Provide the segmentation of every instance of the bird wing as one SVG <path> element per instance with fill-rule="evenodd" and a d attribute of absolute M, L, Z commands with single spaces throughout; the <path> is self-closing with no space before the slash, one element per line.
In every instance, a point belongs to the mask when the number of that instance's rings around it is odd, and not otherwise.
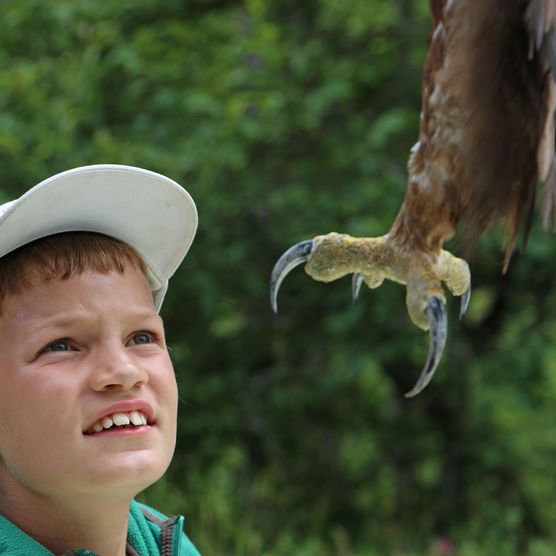
<path fill-rule="evenodd" d="M 467 244 L 473 246 L 484 232 L 498 219 L 506 221 L 507 246 L 504 268 L 508 264 L 520 224 L 525 218 L 528 231 L 537 183 L 547 182 L 544 205 L 546 222 L 555 205 L 553 164 L 556 57 L 556 0 L 480 0 L 431 0 L 432 34 L 424 71 L 422 90 L 422 115 L 418 142 L 410 156 L 408 187 L 405 199 L 391 232 L 403 244 L 426 251 L 438 251 L 445 240 L 451 238 L 459 223 L 463 222 Z"/>

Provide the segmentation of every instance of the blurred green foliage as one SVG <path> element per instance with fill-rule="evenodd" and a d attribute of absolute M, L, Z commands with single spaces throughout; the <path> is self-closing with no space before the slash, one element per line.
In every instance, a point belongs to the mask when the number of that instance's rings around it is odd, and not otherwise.
<path fill-rule="evenodd" d="M 426 355 L 427 337 L 412 326 L 405 312 L 403 288 L 392 284 L 364 293 L 356 306 L 351 306 L 349 279 L 328 285 L 313 283 L 299 270 L 281 288 L 281 314 L 273 316 L 268 301 L 268 276 L 277 257 L 294 242 L 333 230 L 359 235 L 378 235 L 386 232 L 404 197 L 407 153 L 417 136 L 421 72 L 429 30 L 427 3 L 414 0 L 274 0 L 24 0 L 4 0 L 0 17 L 0 182 L 2 199 L 7 199 L 54 173 L 78 165 L 107 162 L 137 165 L 164 173 L 186 185 L 199 205 L 200 225 L 197 242 L 173 282 L 163 310 L 181 391 L 180 428 L 176 457 L 166 477 L 144 494 L 144 499 L 165 511 L 186 513 L 189 533 L 203 553 L 253 556 L 444 555 L 546 556 L 555 553 L 556 483 L 556 295 L 554 287 L 556 240 L 534 227 L 526 254 L 516 256 L 507 275 L 500 275 L 502 248 L 495 231 L 484 240 L 471 262 L 475 292 L 467 318 L 458 323 L 456 301 L 450 301 L 451 325 L 448 348 L 436 379 L 418 399 L 405 400 L 402 394 L 413 385 Z"/>

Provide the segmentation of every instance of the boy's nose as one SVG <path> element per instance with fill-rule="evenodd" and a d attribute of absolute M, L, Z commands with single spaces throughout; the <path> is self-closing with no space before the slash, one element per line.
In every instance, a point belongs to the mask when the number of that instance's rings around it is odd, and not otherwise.
<path fill-rule="evenodd" d="M 148 379 L 148 375 L 143 366 L 130 355 L 126 351 L 123 345 L 120 349 L 115 348 L 105 351 L 103 355 L 96 363 L 95 369 L 91 372 L 90 379 L 90 387 L 96 391 L 100 391 L 116 389 L 129 390 L 133 388 L 147 383 Z"/>

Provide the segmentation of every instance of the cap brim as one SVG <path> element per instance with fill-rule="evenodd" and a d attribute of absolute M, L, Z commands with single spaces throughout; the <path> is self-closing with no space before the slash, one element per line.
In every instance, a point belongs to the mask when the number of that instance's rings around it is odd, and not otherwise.
<path fill-rule="evenodd" d="M 28 191 L 18 199 L 0 207 L 0 257 L 23 245 L 39 238 L 58 233 L 72 231 L 88 231 L 102 233 L 120 240 L 134 248 L 147 264 L 156 305 L 160 307 L 169 279 L 182 261 L 191 245 L 197 228 L 197 211 L 192 198 L 179 184 L 164 176 L 144 169 L 128 166 L 106 164 L 75 168 L 48 178 Z"/>

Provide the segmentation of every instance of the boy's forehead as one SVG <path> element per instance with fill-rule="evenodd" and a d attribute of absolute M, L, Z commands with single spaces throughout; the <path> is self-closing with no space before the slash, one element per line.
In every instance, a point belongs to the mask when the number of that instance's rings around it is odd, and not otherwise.
<path fill-rule="evenodd" d="M 55 325 L 61 326 L 82 320 L 93 319 L 98 315 L 117 312 L 120 319 L 149 318 L 159 318 L 154 305 L 151 289 L 144 274 L 129 264 L 122 273 L 115 271 L 108 273 L 101 273 L 93 271 L 87 271 L 68 278 L 57 278 L 32 286 L 20 293 L 10 296 L 6 299 L 0 320 L 0 324 L 14 325 L 14 319 L 20 321 L 40 321 L 40 328 Z"/>
<path fill-rule="evenodd" d="M 115 239 L 101 234 L 86 232 L 68 232 L 45 237 L 30 243 L 0 258 L 0 313 L 6 300 L 13 296 L 19 297 L 26 290 L 48 284 L 65 283 L 70 277 L 87 272 L 96 272 L 107 274 L 114 271 L 124 273 L 134 269 L 140 270 L 154 299 L 155 291 L 149 278 L 149 272 L 145 262 L 131 247 Z M 47 295 L 59 295 L 56 288 L 52 287 Z"/>

